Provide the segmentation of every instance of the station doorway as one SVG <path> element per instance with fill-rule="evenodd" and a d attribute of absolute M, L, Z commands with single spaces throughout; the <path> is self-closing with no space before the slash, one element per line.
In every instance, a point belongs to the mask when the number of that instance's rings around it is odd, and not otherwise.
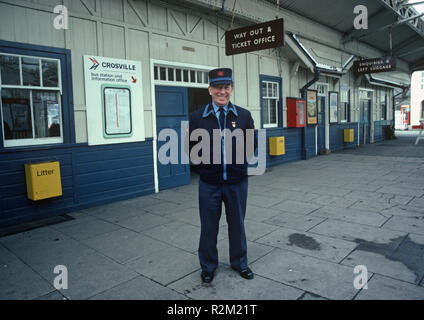
<path fill-rule="evenodd" d="M 207 88 L 190 88 L 184 87 L 162 86 L 157 85 L 155 88 L 157 136 L 159 137 L 160 131 L 164 129 L 172 129 L 177 133 L 179 141 L 182 141 L 181 132 L 181 121 L 188 121 L 191 113 L 200 108 L 204 108 L 211 100 Z M 163 190 L 187 184 L 190 182 L 191 171 L 196 172 L 196 167 L 192 165 L 179 163 L 175 164 L 168 163 L 162 164 L 158 155 L 157 163 L 159 190 Z M 157 149 L 159 153 L 161 147 L 169 142 L 170 137 L 165 141 L 157 141 Z M 178 149 L 179 154 L 177 158 L 181 159 L 181 148 Z M 171 156 L 169 150 L 167 156 Z"/>

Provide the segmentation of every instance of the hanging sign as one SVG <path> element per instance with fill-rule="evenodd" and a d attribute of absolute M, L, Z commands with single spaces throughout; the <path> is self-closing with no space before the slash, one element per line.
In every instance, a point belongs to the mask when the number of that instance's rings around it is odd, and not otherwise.
<path fill-rule="evenodd" d="M 378 73 L 384 72 L 395 71 L 396 69 L 396 57 L 387 56 L 385 57 L 355 61 L 353 66 L 355 75 L 357 76 L 365 74 Z"/>
<path fill-rule="evenodd" d="M 144 141 L 145 137 L 141 76 L 141 62 L 137 61 L 126 60 L 94 56 L 84 55 L 84 62 L 85 87 L 88 145 L 95 145 Z"/>
<path fill-rule="evenodd" d="M 241 28 L 228 31 L 225 34 L 225 38 L 226 56 L 237 54 L 284 46 L 284 24 L 283 19 L 278 19 L 263 23 Z"/>

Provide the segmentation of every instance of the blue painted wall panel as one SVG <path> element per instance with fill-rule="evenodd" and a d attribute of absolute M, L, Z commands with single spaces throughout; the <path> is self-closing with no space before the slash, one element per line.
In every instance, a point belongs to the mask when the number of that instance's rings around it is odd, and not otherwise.
<path fill-rule="evenodd" d="M 342 150 L 346 148 L 351 148 L 357 146 L 357 140 L 358 136 L 357 131 L 357 123 L 341 123 L 337 124 L 334 124 L 330 125 L 330 149 L 332 152 L 336 152 Z M 352 143 L 345 143 L 344 140 L 344 129 L 354 129 L 354 142 Z"/>
<path fill-rule="evenodd" d="M 298 160 L 302 160 L 302 128 L 278 128 L 274 129 L 267 129 L 266 149 L 267 155 L 267 167 Z M 285 136 L 285 155 L 279 156 L 269 156 L 269 137 L 274 137 L 277 136 Z"/>
<path fill-rule="evenodd" d="M 0 167 L 0 226 L 6 226 L 61 214 L 78 209 L 147 194 L 154 192 L 153 162 L 152 140 L 148 140 L 144 142 L 103 146 L 77 145 L 43 150 L 25 151 L 21 152 L 3 150 L 1 154 Z M 23 164 L 55 160 L 60 162 L 63 196 L 55 198 L 37 201 L 27 200 L 24 168 Z"/>
<path fill-rule="evenodd" d="M 392 125 L 392 121 L 386 120 L 381 120 L 383 121 L 378 121 L 374 122 L 374 142 L 380 142 L 385 140 L 385 132 L 387 127 Z"/>

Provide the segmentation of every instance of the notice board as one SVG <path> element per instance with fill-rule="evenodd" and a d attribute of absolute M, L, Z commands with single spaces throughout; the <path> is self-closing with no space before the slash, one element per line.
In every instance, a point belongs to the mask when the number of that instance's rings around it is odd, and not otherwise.
<path fill-rule="evenodd" d="M 141 77 L 142 79 L 141 61 L 136 61 L 119 59 L 85 55 L 84 60 L 85 87 L 88 142 L 89 145 L 95 145 L 144 141 L 145 139 L 144 116 Z"/>

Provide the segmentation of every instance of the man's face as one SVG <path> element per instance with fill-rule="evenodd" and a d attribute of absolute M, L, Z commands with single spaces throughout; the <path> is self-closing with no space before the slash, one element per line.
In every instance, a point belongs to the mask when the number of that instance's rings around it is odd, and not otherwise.
<path fill-rule="evenodd" d="M 223 85 L 211 86 L 208 87 L 209 93 L 212 97 L 212 101 L 218 106 L 225 106 L 230 100 L 233 90 L 233 85 L 224 84 Z"/>

